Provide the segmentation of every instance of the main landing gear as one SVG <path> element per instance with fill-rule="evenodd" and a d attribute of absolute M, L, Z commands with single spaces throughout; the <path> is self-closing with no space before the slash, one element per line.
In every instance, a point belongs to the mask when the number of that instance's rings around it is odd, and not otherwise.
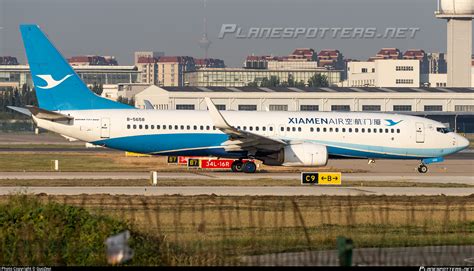
<path fill-rule="evenodd" d="M 234 172 L 255 173 L 257 168 L 255 163 L 252 161 L 248 161 L 244 162 L 241 160 L 237 160 L 232 163 L 231 168 L 233 172 Z"/>

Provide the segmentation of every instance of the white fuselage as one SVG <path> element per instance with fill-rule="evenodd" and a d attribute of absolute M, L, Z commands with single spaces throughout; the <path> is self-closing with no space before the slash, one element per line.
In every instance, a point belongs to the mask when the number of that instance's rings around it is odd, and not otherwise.
<path fill-rule="evenodd" d="M 277 112 L 221 111 L 223 116 L 231 126 L 253 133 L 290 142 L 310 142 L 327 146 L 329 155 L 349 157 L 409 159 L 418 159 L 444 156 L 458 151 L 466 147 L 468 143 L 466 139 L 452 132 L 439 131 L 446 126 L 438 122 L 424 118 L 397 114 L 337 112 Z M 169 111 L 126 109 L 61 111 L 61 113 L 75 118 L 68 122 L 55 122 L 34 118 L 38 126 L 73 138 L 116 149 L 160 155 L 186 154 L 200 156 L 236 157 L 245 156 L 241 153 L 225 153 L 221 144 L 227 140 L 228 136 L 214 127 L 208 111 Z"/>

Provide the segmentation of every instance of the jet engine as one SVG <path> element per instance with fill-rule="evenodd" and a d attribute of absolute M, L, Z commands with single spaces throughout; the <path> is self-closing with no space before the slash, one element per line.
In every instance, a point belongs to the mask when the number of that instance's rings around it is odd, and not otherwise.
<path fill-rule="evenodd" d="M 262 160 L 265 165 L 271 165 L 294 166 L 325 166 L 328 161 L 328 154 L 326 146 L 318 144 L 310 143 L 295 143 L 286 146 L 281 149 L 278 153 L 266 156 L 258 159 Z"/>

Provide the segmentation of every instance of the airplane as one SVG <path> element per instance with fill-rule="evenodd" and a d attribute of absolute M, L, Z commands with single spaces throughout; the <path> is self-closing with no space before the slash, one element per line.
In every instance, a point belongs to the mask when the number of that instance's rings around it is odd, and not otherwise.
<path fill-rule="evenodd" d="M 357 112 L 295 112 L 219 111 L 210 98 L 205 98 L 208 111 L 159 110 L 139 109 L 98 96 L 89 89 L 37 25 L 21 25 L 20 29 L 28 60 L 39 106 L 28 106 L 24 108 L 9 106 L 13 110 L 31 116 L 38 127 L 72 138 L 114 149 L 154 155 L 210 156 L 235 159 L 231 168 L 234 172 L 255 173 L 257 168 L 254 160 L 260 160 L 266 165 L 309 167 L 325 166 L 330 158 L 337 157 L 375 159 L 405 159 L 420 160 L 418 171 L 425 174 L 428 170 L 427 165 L 444 161 L 443 157 L 460 151 L 468 147 L 468 140 L 449 129 L 442 123 L 421 117 L 396 114 Z"/>

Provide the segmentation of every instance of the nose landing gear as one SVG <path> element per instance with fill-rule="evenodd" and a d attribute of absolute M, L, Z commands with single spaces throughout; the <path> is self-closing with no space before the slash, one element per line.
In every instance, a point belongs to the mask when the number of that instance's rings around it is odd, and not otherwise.
<path fill-rule="evenodd" d="M 428 172 L 428 167 L 426 165 L 422 164 L 420 164 L 417 169 L 418 169 L 419 174 L 420 173 L 424 173 L 423 174 Z"/>

